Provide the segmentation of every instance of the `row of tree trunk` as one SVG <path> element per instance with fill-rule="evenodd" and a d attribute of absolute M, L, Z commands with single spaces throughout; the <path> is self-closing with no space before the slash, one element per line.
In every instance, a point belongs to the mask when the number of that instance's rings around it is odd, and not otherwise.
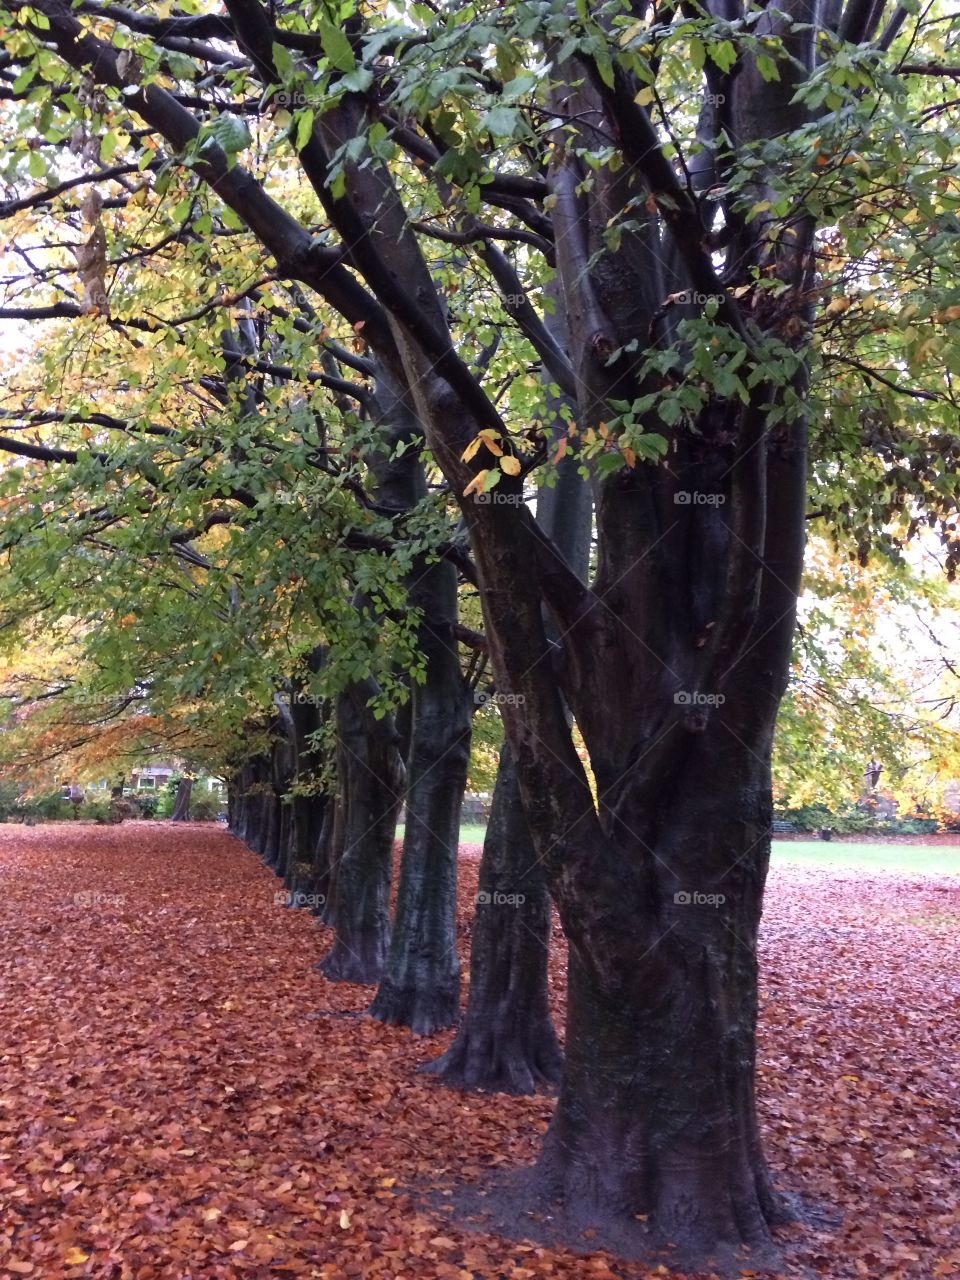
<path fill-rule="evenodd" d="M 271 724 L 272 749 L 241 764 L 228 788 L 228 828 L 258 854 L 283 882 L 288 906 L 308 909 L 335 932 L 332 945 L 319 967 L 328 979 L 377 986 L 368 1013 L 382 1021 L 426 1035 L 459 1023 L 459 1031 L 447 1053 L 426 1068 L 448 1083 L 466 1088 L 526 1093 L 557 1083 L 562 1059 L 548 1009 L 547 967 L 551 929 L 550 901 L 526 825 L 509 749 L 502 751 L 481 863 L 473 929 L 469 999 L 462 1016 L 457 930 L 457 859 L 460 811 L 468 763 L 472 701 L 454 684 L 461 679 L 455 646 L 435 618 L 424 628 L 428 679 L 414 691 L 410 731 L 405 744 L 392 717 L 375 718 L 369 706 L 374 682 L 359 682 L 338 695 L 332 710 L 294 696 Z M 335 779 L 325 775 L 313 741 L 325 713 L 336 715 Z M 405 827 L 393 918 L 390 914 L 394 844 L 400 811 L 405 808 Z"/>
<path fill-rule="evenodd" d="M 373 678 L 354 682 L 323 706 L 292 683 L 277 700 L 270 753 L 244 762 L 229 786 L 229 828 L 262 857 L 283 881 L 290 905 L 308 908 L 334 931 L 334 942 L 319 967 L 330 980 L 377 986 L 368 1012 L 384 1022 L 426 1035 L 460 1023 L 449 1051 L 427 1068 L 444 1081 L 466 1088 L 528 1093 L 559 1082 L 561 1054 L 547 1005 L 551 904 L 522 806 L 515 762 L 506 746 L 501 755 L 480 868 L 472 936 L 468 1003 L 461 1017 L 461 980 L 457 938 L 457 861 L 461 807 L 469 763 L 472 717 L 477 705 L 473 680 L 463 671 L 458 644 L 459 574 L 451 558 L 421 558 L 415 562 L 407 582 L 407 600 L 420 617 L 418 647 L 425 663 L 422 683 L 411 682 L 409 706 L 396 715 L 375 716 L 371 706 L 379 690 Z M 382 366 L 376 365 L 372 406 L 388 436 L 383 452 L 370 457 L 379 510 L 406 513 L 428 492 L 418 449 L 396 449 L 397 442 L 421 439 L 422 428 Z M 588 570 L 592 509 L 590 492 L 573 463 L 560 466 L 555 487 L 540 492 L 538 519 L 580 574 Z M 405 822 L 393 915 L 390 911 L 394 842 L 401 809 Z M 324 756 L 315 745 L 326 720 L 336 746 Z M 327 657 L 319 647 L 307 664 L 315 673 Z"/>

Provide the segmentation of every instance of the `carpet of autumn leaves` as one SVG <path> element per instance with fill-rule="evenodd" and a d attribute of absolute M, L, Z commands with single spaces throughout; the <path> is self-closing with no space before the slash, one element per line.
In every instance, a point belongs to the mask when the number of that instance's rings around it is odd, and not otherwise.
<path fill-rule="evenodd" d="M 458 1221 L 451 1192 L 492 1167 L 530 1162 L 550 1114 L 551 1100 L 459 1095 L 416 1072 L 446 1045 L 451 1032 L 424 1041 L 359 1016 L 371 992 L 327 983 L 314 968 L 330 937 L 308 914 L 276 904 L 277 881 L 241 844 L 215 827 L 132 823 L 116 828 L 66 824 L 0 828 L 0 1000 L 0 1277 L 352 1277 L 421 1280 L 534 1280 L 538 1277 L 642 1280 L 666 1269 L 499 1238 Z M 809 1204 L 808 1221 L 784 1231 L 784 1274 L 838 1280 L 935 1280 L 960 1276 L 957 974 L 960 885 L 946 877 L 918 879 L 780 868 L 771 877 L 763 942 L 762 1108 L 769 1153 L 781 1184 Z M 460 940 L 466 954 L 478 851 L 468 848 L 462 861 Z M 552 984 L 561 1010 L 563 954 L 555 947 Z"/>

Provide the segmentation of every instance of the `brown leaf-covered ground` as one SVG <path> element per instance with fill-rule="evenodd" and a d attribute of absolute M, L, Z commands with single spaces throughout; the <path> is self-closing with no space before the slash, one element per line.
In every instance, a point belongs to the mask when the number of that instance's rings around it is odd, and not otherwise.
<path fill-rule="evenodd" d="M 311 1276 L 425 1280 L 646 1277 L 665 1272 L 605 1257 L 508 1241 L 466 1229 L 443 1206 L 445 1192 L 495 1166 L 529 1162 L 550 1112 L 550 1100 L 461 1095 L 417 1074 L 417 1064 L 439 1053 L 451 1033 L 425 1041 L 361 1017 L 369 991 L 329 984 L 314 970 L 329 938 L 308 914 L 275 904 L 276 881 L 244 847 L 215 827 L 130 823 L 118 828 L 70 825 L 0 828 L 0 999 L 0 1276 L 158 1278 Z M 809 1223 L 788 1230 L 786 1275 L 813 1274 L 826 1280 L 933 1280 L 960 1276 L 960 1142 L 958 1138 L 958 881 L 778 869 L 771 876 L 763 951 L 762 1106 L 770 1156 L 783 1185 L 817 1207 Z M 477 866 L 475 848 L 463 858 L 461 941 L 466 948 Z M 557 947 L 553 970 L 559 1008 L 563 958 Z"/>

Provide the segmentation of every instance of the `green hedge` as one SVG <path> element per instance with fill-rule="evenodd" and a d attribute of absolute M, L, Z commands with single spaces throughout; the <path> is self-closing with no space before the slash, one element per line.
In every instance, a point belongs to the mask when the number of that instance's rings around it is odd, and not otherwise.
<path fill-rule="evenodd" d="M 799 832 L 819 833 L 822 829 L 828 829 L 837 834 L 918 835 L 933 834 L 939 830 L 940 826 L 936 819 L 917 816 L 887 819 L 871 814 L 856 806 L 845 806 L 837 810 L 831 810 L 827 805 L 816 803 L 789 809 L 774 809 L 774 821 L 790 823 Z"/>

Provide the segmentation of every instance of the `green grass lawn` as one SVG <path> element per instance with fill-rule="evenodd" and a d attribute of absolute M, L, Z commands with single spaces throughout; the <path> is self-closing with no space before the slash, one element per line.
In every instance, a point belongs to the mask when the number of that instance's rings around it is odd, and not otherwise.
<path fill-rule="evenodd" d="M 930 846 L 887 843 L 846 843 L 836 839 L 832 842 L 814 841 L 773 841 L 772 857 L 774 865 L 791 864 L 828 869 L 849 868 L 905 874 L 960 874 L 960 846 Z"/>
<path fill-rule="evenodd" d="M 904 874 L 960 874 L 960 846 L 930 846 L 887 843 L 844 843 L 841 839 L 828 842 L 812 839 L 808 841 L 774 841 L 772 848 L 772 865 L 795 865 L 828 869 L 857 869 Z M 461 827 L 460 837 L 463 844 L 482 844 L 485 832 L 484 825 L 466 824 Z M 396 833 L 401 840 L 403 831 L 402 825 Z"/>
<path fill-rule="evenodd" d="M 460 830 L 460 838 L 462 843 L 469 843 L 482 844 L 485 836 L 486 829 L 485 825 L 463 824 Z"/>

